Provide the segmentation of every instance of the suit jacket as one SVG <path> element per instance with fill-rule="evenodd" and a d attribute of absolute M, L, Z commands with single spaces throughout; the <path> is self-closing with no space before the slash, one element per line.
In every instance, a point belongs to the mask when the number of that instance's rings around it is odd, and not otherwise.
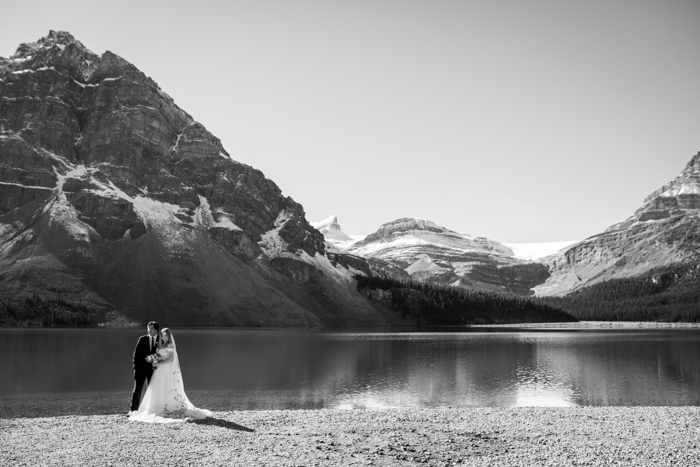
<path fill-rule="evenodd" d="M 147 356 L 155 352 L 155 348 L 152 352 L 150 349 L 150 335 L 143 335 L 138 340 L 133 355 L 133 369 L 137 371 L 148 372 L 152 371 L 152 364 L 146 361 Z M 156 336 L 156 345 L 160 345 L 160 336 Z"/>

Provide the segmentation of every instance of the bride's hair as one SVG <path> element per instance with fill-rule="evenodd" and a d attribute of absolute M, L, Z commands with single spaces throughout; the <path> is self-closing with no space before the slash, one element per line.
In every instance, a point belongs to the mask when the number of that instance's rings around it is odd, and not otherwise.
<path fill-rule="evenodd" d="M 167 334 L 168 340 L 166 345 L 172 345 L 173 343 L 172 333 L 170 329 L 168 328 L 163 328 L 161 331 L 161 333 L 165 333 Z"/>

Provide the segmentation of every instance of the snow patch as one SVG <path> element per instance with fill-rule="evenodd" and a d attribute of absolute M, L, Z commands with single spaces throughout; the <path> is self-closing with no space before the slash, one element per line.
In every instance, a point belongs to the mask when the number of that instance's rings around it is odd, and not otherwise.
<path fill-rule="evenodd" d="M 208 229 L 208 228 L 212 226 L 215 222 L 212 215 L 210 206 L 206 197 L 199 195 L 198 196 L 200 204 L 195 211 L 195 223 L 198 225 Z"/>
<path fill-rule="evenodd" d="M 67 178 L 79 178 L 87 174 L 86 166 L 81 165 L 68 172 L 65 174 L 61 174 L 54 170 L 57 177 L 57 184 L 54 190 L 55 196 L 54 201 L 46 205 L 43 212 L 49 212 L 49 226 L 55 223 L 62 226 L 74 240 L 81 242 L 91 242 L 91 237 L 94 233 L 94 229 L 83 222 L 79 219 L 77 210 L 71 205 L 63 191 L 63 187 L 64 183 Z"/>
<path fill-rule="evenodd" d="M 360 271 L 358 271 L 353 268 L 346 269 L 339 264 L 334 266 L 330 260 L 325 256 L 317 254 L 312 257 L 306 251 L 302 251 L 297 254 L 287 252 L 285 256 L 299 260 L 311 265 L 325 273 L 329 277 L 339 283 L 347 284 L 353 280 L 352 276 L 356 274 L 364 274 Z"/>
<path fill-rule="evenodd" d="M 182 227 L 182 222 L 174 215 L 180 212 L 180 206 L 158 201 L 142 196 L 131 197 L 112 182 L 104 183 L 91 176 L 97 169 L 87 169 L 83 164 L 64 174 L 56 173 L 58 181 L 55 189 L 56 195 L 56 201 L 46 208 L 51 210 L 51 222 L 59 222 L 77 241 L 90 241 L 91 235 L 96 235 L 93 228 L 79 220 L 77 210 L 71 205 L 63 191 L 63 186 L 67 178 L 89 179 L 93 188 L 87 191 L 109 198 L 127 200 L 132 204 L 134 211 L 151 232 L 159 237 L 161 243 L 169 253 L 179 255 L 190 254 L 196 233 L 191 230 Z"/>
<path fill-rule="evenodd" d="M 214 216 L 207 198 L 198 194 L 200 205 L 195 212 L 195 220 L 196 224 L 206 228 L 217 227 L 235 231 L 240 231 L 244 230 L 239 227 L 229 218 L 229 214 L 224 212 L 220 207 L 215 211 L 219 220 L 217 221 Z"/>
<path fill-rule="evenodd" d="M 438 265 L 434 263 L 432 259 L 428 255 L 422 254 L 423 255 L 418 255 L 418 259 L 407 268 L 405 270 L 410 276 L 417 272 L 422 271 L 433 271 L 443 269 Z"/>
<path fill-rule="evenodd" d="M 0 185 L 15 186 L 22 187 L 20 188 L 35 189 L 42 190 L 53 191 L 53 188 L 46 187 L 40 186 L 36 186 L 24 185 L 19 183 L 11 182 L 6 182 L 0 181 Z"/>
<path fill-rule="evenodd" d="M 216 227 L 222 228 L 234 231 L 241 231 L 243 230 L 232 221 L 227 213 L 223 209 L 218 208 L 214 211 L 212 211 L 207 199 L 199 194 L 200 205 L 195 212 L 195 219 L 197 224 L 207 228 Z"/>
<path fill-rule="evenodd" d="M 562 241 L 560 242 L 526 243 L 514 244 L 506 244 L 513 252 L 514 257 L 516 258 L 528 260 L 536 260 L 563 251 L 578 241 Z"/>
<path fill-rule="evenodd" d="M 158 237 L 161 245 L 165 248 L 168 253 L 174 256 L 191 256 L 193 253 L 193 245 L 195 245 L 197 232 L 191 229 L 183 228 L 183 223 L 174 215 L 180 212 L 180 206 L 155 200 L 142 196 L 138 196 L 134 198 L 129 198 L 132 202 L 134 210 L 150 231 Z"/>
<path fill-rule="evenodd" d="M 295 256 L 294 254 L 287 251 L 288 244 L 279 236 L 279 232 L 284 225 L 292 216 L 287 211 L 283 210 L 278 215 L 275 221 L 274 228 L 262 235 L 261 239 L 258 243 L 268 257 Z"/>
<path fill-rule="evenodd" d="M 56 71 L 54 67 L 45 67 L 47 66 L 35 69 L 30 69 L 18 70 L 11 73 L 14 74 L 34 73 L 38 71 L 45 71 L 49 70 Z"/>
<path fill-rule="evenodd" d="M 121 79 L 124 77 L 121 76 L 114 78 L 106 78 L 96 84 L 89 84 L 80 82 L 74 79 L 73 80 L 74 82 L 83 88 L 88 87 L 96 87 L 100 85 L 104 82 L 112 81 L 116 81 Z"/>
<path fill-rule="evenodd" d="M 228 216 L 228 214 L 224 213 L 222 209 L 217 211 L 220 215 L 217 220 L 213 226 L 223 228 L 234 231 L 241 231 L 243 230 L 234 223 Z"/>
<path fill-rule="evenodd" d="M 174 152 L 175 151 L 178 149 L 181 137 L 183 136 L 183 133 L 179 133 L 181 134 L 178 134 L 175 143 L 171 146 L 170 150 Z"/>
<path fill-rule="evenodd" d="M 341 240 L 336 240 L 331 238 L 327 238 L 326 242 L 331 244 L 337 248 L 343 251 L 347 251 L 353 248 L 354 244 L 358 243 L 366 238 L 366 235 L 349 235 L 350 239 L 345 241 Z"/>

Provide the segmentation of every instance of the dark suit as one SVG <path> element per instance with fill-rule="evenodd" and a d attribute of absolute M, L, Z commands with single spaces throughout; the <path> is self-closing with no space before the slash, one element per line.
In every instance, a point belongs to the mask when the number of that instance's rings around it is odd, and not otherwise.
<path fill-rule="evenodd" d="M 139 338 L 133 354 L 133 360 L 134 378 L 135 382 L 132 397 L 131 410 L 138 410 L 144 385 L 148 381 L 149 383 L 153 373 L 153 369 L 151 363 L 147 362 L 146 357 L 156 351 L 155 347 L 159 342 L 159 336 L 156 336 L 154 348 L 151 351 L 150 344 L 150 335 L 144 335 Z"/>

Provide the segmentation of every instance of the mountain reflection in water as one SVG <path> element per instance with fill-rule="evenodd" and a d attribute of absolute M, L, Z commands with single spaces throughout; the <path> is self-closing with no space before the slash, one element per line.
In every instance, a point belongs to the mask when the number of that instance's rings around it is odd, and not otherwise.
<path fill-rule="evenodd" d="M 351 332 L 215 329 L 174 329 L 187 392 L 202 391 L 221 394 L 222 407 L 213 410 L 260 409 L 411 407 L 625 405 L 700 405 L 700 331 L 696 329 L 549 330 L 522 330 L 503 328 L 496 331 L 470 329 L 466 332 Z M 140 329 L 0 329 L 0 396 L 79 393 L 129 393 L 132 386 L 131 357 Z"/>

